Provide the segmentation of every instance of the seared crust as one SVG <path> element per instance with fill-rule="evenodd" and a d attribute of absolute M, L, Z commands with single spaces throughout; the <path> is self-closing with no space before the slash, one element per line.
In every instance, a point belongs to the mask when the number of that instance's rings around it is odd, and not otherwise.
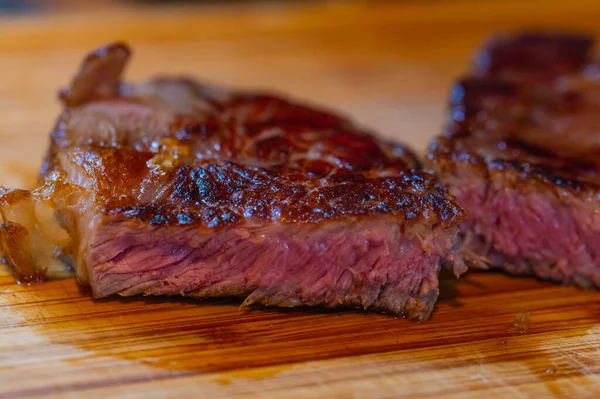
<path fill-rule="evenodd" d="M 129 50 L 122 45 L 111 45 L 87 58 L 69 90 L 62 97 L 67 108 L 58 120 L 43 175 L 49 177 L 52 171 L 67 169 L 81 175 L 80 181 L 91 181 L 100 212 L 162 225 L 195 224 L 214 229 L 241 223 L 279 222 L 286 223 L 310 222 L 315 223 L 347 216 L 390 214 L 398 218 L 398 222 L 407 228 L 417 224 L 447 228 L 456 226 L 463 219 L 463 212 L 455 201 L 430 173 L 422 171 L 414 154 L 403 146 L 379 139 L 340 116 L 311 108 L 269 94 L 234 92 L 199 84 L 187 79 L 160 78 L 144 84 L 128 85 L 115 83 L 115 72 L 121 70 Z"/>
<path fill-rule="evenodd" d="M 469 137 L 458 137 L 452 138 L 441 136 L 436 138 L 431 142 L 428 155 L 429 164 L 442 176 L 459 174 L 462 168 L 468 168 L 470 173 L 488 181 L 493 173 L 504 173 L 514 177 L 504 182 L 527 191 L 535 189 L 550 190 L 559 196 L 565 193 L 578 196 L 591 195 L 600 191 L 600 184 L 598 180 L 598 171 L 593 165 L 566 158 L 557 158 L 554 154 L 542 152 L 518 141 L 502 141 L 486 140 Z"/>
<path fill-rule="evenodd" d="M 142 162 L 140 170 L 145 171 L 140 175 L 123 175 L 122 185 L 104 187 L 108 190 L 101 192 L 106 212 L 112 215 L 119 214 L 126 218 L 136 218 L 158 225 L 200 224 L 210 228 L 223 227 L 242 222 L 253 224 L 262 221 L 290 223 L 307 222 L 315 223 L 336 218 L 358 215 L 393 214 L 408 228 L 415 224 L 439 224 L 444 228 L 456 222 L 460 211 L 452 198 L 441 188 L 430 174 L 416 171 L 409 174 L 383 178 L 366 178 L 361 174 L 338 172 L 324 179 L 311 179 L 302 174 L 302 179 L 297 178 L 298 172 L 281 171 L 274 168 L 259 168 L 240 165 L 234 162 L 212 163 L 197 162 L 157 172 L 148 168 Z M 87 158 L 84 165 L 99 180 L 120 172 L 111 168 L 114 164 L 97 169 Z M 109 155 L 99 151 L 100 156 L 106 155 L 112 159 L 126 158 L 128 154 L 118 151 L 111 151 Z M 148 159 L 149 155 L 136 153 L 135 157 Z M 123 187 L 135 187 L 133 192 Z"/>
<path fill-rule="evenodd" d="M 428 160 L 442 175 L 461 164 L 484 176 L 496 171 L 506 171 L 519 177 L 513 182 L 525 186 L 538 186 L 551 190 L 567 191 L 574 194 L 600 191 L 600 129 L 600 120 L 597 116 L 600 111 L 600 80 L 583 72 L 591 56 L 592 40 L 586 37 L 557 36 L 529 33 L 513 37 L 496 39 L 480 52 L 472 76 L 459 81 L 450 92 L 449 122 L 443 135 L 433 140 L 430 146 Z"/>

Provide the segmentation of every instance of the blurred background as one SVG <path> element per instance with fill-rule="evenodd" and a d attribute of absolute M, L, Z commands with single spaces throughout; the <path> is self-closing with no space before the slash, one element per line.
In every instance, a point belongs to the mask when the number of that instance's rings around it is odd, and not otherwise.
<path fill-rule="evenodd" d="M 168 1 L 116 0 L 79 1 L 72 0 L 34 1 L 0 0 L 0 185 L 24 185 L 19 173 L 29 170 L 34 175 L 47 145 L 47 135 L 59 110 L 55 95 L 58 88 L 67 84 L 86 52 L 109 41 L 126 40 L 134 48 L 134 56 L 127 71 L 127 79 L 140 80 L 155 74 L 182 74 L 217 83 L 248 88 L 264 88 L 340 111 L 383 135 L 408 142 L 421 151 L 442 125 L 447 94 L 452 81 L 466 70 L 476 47 L 491 34 L 522 29 L 548 29 L 597 34 L 600 29 L 600 0 L 414 0 L 410 1 L 346 0 L 275 0 L 267 1 L 237 0 Z"/>

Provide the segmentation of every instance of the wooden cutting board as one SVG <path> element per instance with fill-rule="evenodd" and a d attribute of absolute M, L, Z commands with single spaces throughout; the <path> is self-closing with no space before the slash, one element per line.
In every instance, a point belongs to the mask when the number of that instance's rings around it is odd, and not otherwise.
<path fill-rule="evenodd" d="M 48 397 L 195 398 L 258 397 L 456 398 L 535 397 L 598 397 L 600 389 L 600 292 L 558 286 L 531 279 L 512 278 L 496 273 L 471 273 L 457 281 L 451 276 L 442 276 L 441 298 L 431 321 L 422 323 L 351 311 L 255 309 L 240 312 L 239 303 L 141 298 L 94 300 L 72 280 L 20 286 L 6 270 L 0 274 L 0 398 Z M 127 75 L 137 80 L 159 72 L 180 72 L 238 86 L 271 88 L 352 114 L 360 122 L 421 149 L 441 125 L 449 84 L 465 69 L 474 47 L 491 32 L 524 27 L 549 27 L 599 32 L 600 3 L 596 1 L 513 1 L 343 2 L 171 8 L 156 11 L 110 7 L 0 22 L 0 148 L 0 183 L 9 186 L 30 186 L 47 142 L 46 136 L 58 109 L 53 95 L 57 87 L 65 83 L 86 50 L 113 39 L 128 39 L 137 51 Z"/>

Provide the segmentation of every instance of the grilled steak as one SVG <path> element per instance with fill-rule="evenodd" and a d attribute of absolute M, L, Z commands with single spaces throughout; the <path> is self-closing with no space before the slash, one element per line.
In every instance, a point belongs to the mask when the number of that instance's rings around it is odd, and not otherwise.
<path fill-rule="evenodd" d="M 379 310 L 422 320 L 429 316 L 438 294 L 438 269 L 442 258 L 454 265 L 456 275 L 464 271 L 464 265 L 456 255 L 458 225 L 464 215 L 452 196 L 421 168 L 414 155 L 403 146 L 378 139 L 343 118 L 270 95 L 229 91 L 178 78 L 158 78 L 142 84 L 122 84 L 120 77 L 131 51 L 123 44 L 113 44 L 88 55 L 70 87 L 59 94 L 66 108 L 58 119 L 36 191 L 4 190 L 0 198 L 3 215 L 1 241 L 6 259 L 25 277 L 36 278 L 64 274 L 63 263 L 71 263 L 81 284 L 89 284 L 96 298 L 117 294 L 183 295 L 200 298 L 223 296 L 245 297 L 244 304 L 345 306 Z"/>
<path fill-rule="evenodd" d="M 462 252 L 474 267 L 498 267 L 515 274 L 532 275 L 562 283 L 600 287 L 600 68 L 591 59 L 592 40 L 584 37 L 543 34 L 522 34 L 494 40 L 480 52 L 472 75 L 456 83 L 450 98 L 450 121 L 444 134 L 431 142 L 428 161 L 468 213 L 462 228 Z"/>

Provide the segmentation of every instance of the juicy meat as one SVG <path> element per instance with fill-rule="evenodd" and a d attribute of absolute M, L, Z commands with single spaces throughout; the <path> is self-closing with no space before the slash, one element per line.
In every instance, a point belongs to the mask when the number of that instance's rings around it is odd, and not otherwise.
<path fill-rule="evenodd" d="M 462 252 L 475 268 L 499 267 L 516 274 L 533 275 L 563 283 L 600 287 L 600 76 L 598 66 L 591 58 L 592 41 L 587 37 L 535 34 L 523 34 L 498 39 L 479 53 L 479 58 L 472 75 L 455 84 L 450 100 L 450 122 L 445 133 L 431 143 L 428 161 L 468 213 L 462 228 Z"/>
<path fill-rule="evenodd" d="M 225 90 L 178 78 L 159 78 L 140 84 L 124 84 L 119 79 L 131 51 L 124 45 L 114 44 L 97 51 L 86 58 L 70 87 L 59 94 L 66 108 L 57 121 L 36 191 L 5 190 L 0 197 L 4 220 L 0 237 L 5 256 L 26 277 L 61 274 L 64 261 L 72 265 L 80 282 L 91 285 L 94 296 L 149 294 L 180 294 L 194 297 L 245 296 L 245 304 L 346 306 L 380 310 L 417 319 L 427 319 L 437 298 L 439 262 L 443 259 L 454 265 L 456 275 L 464 271 L 464 265 L 456 256 L 457 232 L 464 213 L 431 174 L 422 170 L 414 155 L 402 145 L 380 140 L 341 117 L 266 94 Z"/>

